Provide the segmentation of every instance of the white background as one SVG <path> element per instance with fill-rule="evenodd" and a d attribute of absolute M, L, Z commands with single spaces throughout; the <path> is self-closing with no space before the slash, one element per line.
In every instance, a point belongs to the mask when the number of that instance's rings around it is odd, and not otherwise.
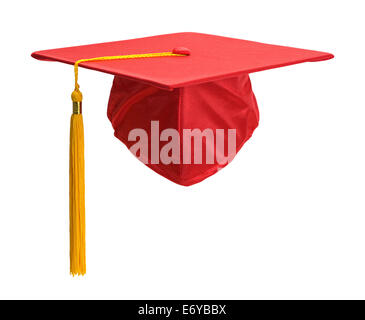
<path fill-rule="evenodd" d="M 199 299 L 303 299 L 365 298 L 365 150 L 364 65 L 365 49 L 363 33 L 365 29 L 363 1 L 190 1 L 58 1 L 28 1 L 3 1 L 0 6 L 1 49 L 0 182 L 0 298 L 24 298 Z M 37 50 L 133 38 L 181 31 L 194 31 L 335 53 L 335 60 L 304 64 L 252 74 L 251 78 L 261 113 L 260 125 L 252 137 L 229 166 L 203 182 L 190 187 L 183 187 L 166 180 L 137 161 L 120 141 L 115 138 L 105 112 L 113 76 L 83 69 L 79 73 L 84 95 L 84 117 L 86 142 L 87 273 L 86 277 L 72 278 L 68 273 L 68 143 L 71 108 L 70 95 L 73 88 L 73 66 L 34 60 L 29 55 Z"/>

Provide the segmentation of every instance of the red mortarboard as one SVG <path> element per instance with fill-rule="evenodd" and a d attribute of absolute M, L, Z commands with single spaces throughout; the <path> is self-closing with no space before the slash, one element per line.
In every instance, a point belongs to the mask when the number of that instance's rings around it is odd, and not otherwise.
<path fill-rule="evenodd" d="M 171 59 L 158 58 L 154 59 L 106 61 L 95 62 L 85 62 L 80 66 L 153 85 L 167 89 L 171 89 L 228 78 L 238 75 L 305 62 L 326 60 L 334 57 L 328 53 L 266 44 L 255 42 L 218 36 L 196 33 L 177 33 L 136 39 L 49 50 L 35 52 L 31 55 L 37 59 L 58 61 L 74 65 L 77 60 L 105 56 L 127 55 L 132 54 L 171 51 L 175 48 L 183 47 L 189 49 L 191 53 L 188 59 L 175 58 Z"/>
<path fill-rule="evenodd" d="M 218 157 L 226 155 L 229 161 L 250 137 L 258 124 L 259 114 L 255 97 L 252 91 L 248 73 L 305 62 L 321 61 L 333 58 L 332 54 L 210 35 L 195 33 L 178 33 L 144 38 L 35 52 L 31 55 L 36 59 L 62 62 L 76 66 L 75 71 L 76 77 L 75 90 L 73 94 L 74 114 L 71 123 L 70 190 L 71 274 L 85 274 L 84 233 L 83 139 L 81 109 L 81 94 L 78 89 L 77 78 L 77 65 L 87 68 L 115 75 L 108 106 L 108 115 L 115 131 L 115 136 L 132 149 L 136 144 L 136 132 L 130 136 L 134 129 L 143 129 L 147 134 L 147 140 L 141 142 L 138 147 L 148 144 L 147 152 L 142 152 L 141 147 L 135 154 L 154 171 L 175 182 L 184 185 L 190 185 L 201 181 L 213 174 L 229 162 L 219 161 Z M 193 161 L 195 154 L 186 156 L 184 133 L 185 129 L 190 131 L 190 141 L 194 140 L 193 145 L 207 151 L 200 156 L 200 164 Z M 235 130 L 235 144 L 233 149 L 227 147 L 228 135 L 223 136 L 223 149 L 219 151 L 216 147 L 220 138 L 216 136 L 210 137 L 206 129 L 212 130 L 213 132 Z M 175 129 L 182 142 L 175 153 L 171 154 L 173 147 L 169 145 L 175 136 L 167 129 Z M 194 138 L 194 129 L 200 130 L 204 137 L 200 145 Z M 160 152 L 165 154 L 165 160 L 159 161 Z M 153 147 L 157 133 L 158 144 Z M 208 147 L 208 140 L 214 143 Z M 208 150 L 212 145 L 214 150 Z M 92 59 L 95 61 L 81 61 Z"/>

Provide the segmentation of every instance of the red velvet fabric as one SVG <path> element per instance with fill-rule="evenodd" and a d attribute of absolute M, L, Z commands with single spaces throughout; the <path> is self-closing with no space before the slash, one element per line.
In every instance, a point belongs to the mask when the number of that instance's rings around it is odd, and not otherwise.
<path fill-rule="evenodd" d="M 256 100 L 251 88 L 250 80 L 248 75 L 241 75 L 235 77 L 176 89 L 169 91 L 120 77 L 115 77 L 111 91 L 107 114 L 115 131 L 115 136 L 119 139 L 129 148 L 137 142 L 128 140 L 129 132 L 136 128 L 144 129 L 148 134 L 148 159 L 142 159 L 145 164 L 153 170 L 168 179 L 176 183 L 187 186 L 197 183 L 214 174 L 227 164 L 219 164 L 216 160 L 211 164 L 206 164 L 206 142 L 203 138 L 202 149 L 202 164 L 194 164 L 194 154 L 191 160 L 192 164 L 183 164 L 183 129 L 214 129 L 224 129 L 225 155 L 232 158 L 235 154 L 251 136 L 259 121 L 259 114 Z M 180 148 L 180 164 L 165 164 L 161 163 L 151 164 L 151 121 L 159 121 L 159 134 L 165 129 L 172 128 L 178 131 L 181 139 Z M 233 154 L 228 154 L 228 147 L 227 135 L 228 129 L 236 129 L 236 147 Z M 159 146 L 159 152 L 168 141 L 160 141 Z"/>

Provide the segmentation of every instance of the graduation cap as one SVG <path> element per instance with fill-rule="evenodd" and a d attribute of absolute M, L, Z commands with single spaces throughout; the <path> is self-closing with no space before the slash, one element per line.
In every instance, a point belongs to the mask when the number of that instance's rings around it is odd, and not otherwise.
<path fill-rule="evenodd" d="M 110 95 L 107 114 L 115 131 L 115 136 L 123 142 L 139 159 L 156 172 L 172 181 L 185 186 L 197 183 L 214 174 L 228 163 L 251 136 L 258 124 L 259 114 L 255 97 L 251 87 L 249 73 L 306 62 L 312 62 L 330 59 L 334 56 L 329 53 L 272 45 L 237 39 L 197 33 L 177 33 L 136 39 L 34 52 L 32 56 L 38 60 L 56 61 L 74 65 L 75 88 L 72 94 L 73 112 L 71 119 L 70 148 L 70 274 L 86 274 L 85 243 L 84 151 L 82 111 L 82 97 L 78 82 L 78 66 L 115 75 Z M 201 140 L 195 139 L 200 135 Z M 197 151 L 198 155 L 191 151 Z"/>

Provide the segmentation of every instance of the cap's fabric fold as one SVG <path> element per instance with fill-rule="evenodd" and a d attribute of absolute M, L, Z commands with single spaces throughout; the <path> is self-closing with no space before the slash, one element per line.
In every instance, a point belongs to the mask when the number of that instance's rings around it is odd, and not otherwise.
<path fill-rule="evenodd" d="M 224 156 L 231 161 L 244 144 L 251 136 L 258 124 L 259 114 L 256 99 L 251 87 L 251 83 L 248 74 L 216 81 L 180 88 L 168 91 L 119 77 L 115 77 L 110 95 L 107 113 L 115 131 L 115 136 L 120 140 L 131 150 L 136 142 L 134 139 L 130 139 L 129 134 L 136 128 L 144 130 L 147 134 L 148 139 L 141 149 L 147 150 L 145 154 L 138 154 L 138 158 L 155 172 L 176 183 L 187 186 L 197 183 L 212 175 L 229 163 L 218 163 L 217 159 Z M 153 163 L 152 146 L 157 145 L 158 155 L 162 155 L 163 149 L 170 141 L 159 141 L 163 131 L 174 129 L 179 136 L 179 147 L 181 151 L 173 162 L 166 164 L 160 157 L 158 163 Z M 188 143 L 192 145 L 198 141 L 202 143 L 199 154 L 192 152 L 190 163 L 186 163 L 185 155 L 183 151 L 183 144 Z M 212 143 L 208 143 L 204 135 L 208 130 L 215 135 L 217 130 L 224 130 L 223 134 L 224 148 L 220 151 L 217 145 L 218 137 L 213 137 Z M 158 137 L 154 141 L 151 125 L 153 121 L 158 122 Z M 197 136 L 192 136 L 189 141 L 183 136 L 186 129 L 189 134 L 191 129 L 198 129 Z M 228 142 L 228 130 L 236 130 L 235 141 Z M 215 160 L 210 163 L 206 160 L 208 154 L 212 155 Z M 200 163 L 196 163 L 196 156 L 202 157 Z M 217 155 L 222 150 L 225 155 Z"/>

